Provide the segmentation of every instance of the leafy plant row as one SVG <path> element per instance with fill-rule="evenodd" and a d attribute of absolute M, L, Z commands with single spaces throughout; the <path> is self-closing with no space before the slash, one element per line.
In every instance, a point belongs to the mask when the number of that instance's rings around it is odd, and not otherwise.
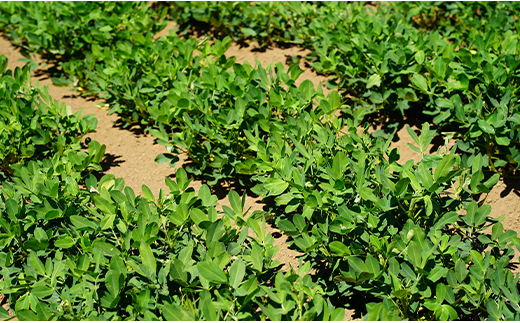
<path fill-rule="evenodd" d="M 87 94 L 101 95 L 111 108 L 110 112 L 117 112 L 126 124 L 139 123 L 150 126 L 150 130 L 171 153 L 186 152 L 194 163 L 186 169 L 191 173 L 204 176 L 212 184 L 221 179 L 229 180 L 239 178 L 247 183 L 248 179 L 240 176 L 250 174 L 248 159 L 256 158 L 249 147 L 255 142 L 247 139 L 246 131 L 251 131 L 255 125 L 261 125 L 252 136 L 260 139 L 272 131 L 290 127 L 284 123 L 290 117 L 297 117 L 304 110 L 312 112 L 317 104 L 320 110 L 312 113 L 315 122 L 338 109 L 342 102 L 337 92 L 324 99 L 323 94 L 315 90 L 311 82 L 307 81 L 297 87 L 293 84 L 302 71 L 296 66 L 287 71 L 279 64 L 274 68 L 263 69 L 259 64 L 254 68 L 247 64 L 236 64 L 234 57 L 226 58 L 224 54 L 230 45 L 229 37 L 212 45 L 192 39 L 182 39 L 175 35 L 166 36 L 154 41 L 152 32 L 144 34 L 137 33 L 130 39 L 124 37 L 111 39 L 111 42 L 99 42 L 82 51 L 86 61 L 95 62 L 92 69 L 77 65 L 81 73 L 67 74 L 84 86 Z M 158 162 L 176 161 L 175 154 L 158 156 Z M 13 28 L 23 36 L 23 28 Z M 47 7 L 35 9 L 51 11 Z M 83 38 L 78 32 L 76 38 Z"/>
<path fill-rule="evenodd" d="M 99 163 L 104 155 L 105 147 L 94 141 L 89 144 L 88 152 L 80 151 L 82 138 L 88 133 L 95 131 L 97 124 L 97 119 L 92 115 L 81 116 L 82 110 L 73 115 L 71 108 L 62 103 L 60 104 L 49 96 L 47 87 L 39 88 L 37 83 L 34 87 L 30 82 L 29 64 L 22 69 L 17 67 L 14 71 L 7 70 L 7 58 L 1 54 L 0 62 L 0 123 L 0 178 L 7 179 L 14 175 L 17 168 L 31 161 L 39 161 L 45 159 L 51 159 L 55 156 L 62 157 L 70 162 L 70 166 L 79 171 L 88 169 L 101 171 Z"/>
<path fill-rule="evenodd" d="M 481 154 L 460 157 L 451 151 L 431 155 L 423 154 L 423 159 L 415 164 L 412 160 L 400 165 L 398 149 L 389 150 L 390 140 L 373 139 L 367 134 L 358 135 L 356 124 L 349 120 L 347 133 L 336 136 L 338 130 L 333 127 L 299 127 L 292 142 L 281 142 L 271 137 L 266 144 L 269 153 L 264 152 L 261 157 L 269 160 L 274 170 L 253 190 L 274 200 L 270 212 L 278 228 L 292 238 L 291 247 L 303 254 L 302 259 L 316 268 L 316 279 L 332 296 L 367 300 L 365 320 L 396 320 L 517 319 L 520 314 L 518 290 L 518 277 L 507 268 L 520 244 L 516 231 L 505 231 L 500 219 L 489 218 L 491 206 L 473 201 L 476 194 L 488 193 L 499 179 L 498 173 L 486 181 L 482 172 L 489 160 Z M 426 147 L 433 137 L 426 123 L 419 138 L 412 132 L 418 147 Z"/>
<path fill-rule="evenodd" d="M 295 2 L 287 3 L 270 2 L 266 3 L 200 2 L 177 2 L 170 5 L 170 16 L 181 24 L 181 28 L 187 28 L 197 21 L 207 23 L 219 32 L 219 36 L 230 35 L 237 39 L 255 38 L 262 44 L 272 41 L 297 43 L 312 50 L 308 58 L 317 72 L 334 74 L 338 77 L 334 85 L 341 91 L 354 97 L 349 112 L 363 106 L 371 113 L 414 115 L 421 110 L 428 120 L 457 139 L 460 151 L 466 153 L 481 152 L 494 161 L 489 164 L 490 169 L 508 175 L 519 166 L 517 121 L 518 117 L 517 61 L 518 57 L 517 22 L 513 19 L 519 8 L 513 3 L 398 3 L 367 9 L 362 2 L 356 4 L 329 2 L 315 4 Z"/>
<path fill-rule="evenodd" d="M 490 169 L 507 175 L 518 166 L 518 117 L 516 79 L 517 35 L 509 29 L 501 36 L 498 24 L 490 24 L 485 35 L 477 19 L 467 19 L 457 25 L 470 26 L 470 32 L 463 35 L 458 33 L 459 28 L 447 28 L 442 35 L 435 30 L 424 33 L 411 24 L 392 7 L 379 6 L 374 14 L 369 14 L 364 6 L 356 4 L 301 4 L 296 2 L 288 6 L 278 3 L 265 3 L 254 9 L 256 13 L 244 15 L 246 21 L 274 16 L 257 14 L 263 10 L 270 10 L 284 17 L 285 23 L 294 27 L 280 29 L 303 32 L 307 37 L 303 43 L 315 49 L 313 66 L 322 72 L 335 72 L 339 77 L 339 89 L 353 96 L 355 102 L 346 110 L 351 113 L 361 107 L 369 112 L 382 111 L 387 115 L 399 110 L 404 114 L 419 110 L 433 118 L 431 122 L 444 132 L 457 139 L 460 151 L 467 153 L 482 152 L 491 160 Z M 189 97 L 180 98 L 186 87 L 190 87 L 195 96 L 209 97 L 211 91 L 225 91 L 234 96 L 238 94 L 229 78 L 223 74 L 233 65 L 233 59 L 223 57 L 230 40 L 225 40 L 217 46 L 202 45 L 193 40 L 186 42 L 180 39 L 158 45 L 149 32 L 147 37 L 137 33 L 130 37 L 126 34 L 111 36 L 110 41 L 101 41 L 83 50 L 81 59 L 92 63 L 88 68 L 69 60 L 62 63 L 64 70 L 94 92 L 107 98 L 114 110 L 130 117 L 125 121 L 150 123 L 149 115 L 168 126 L 182 124 L 180 112 L 166 111 L 179 102 L 178 111 L 187 108 L 189 117 L 198 117 Z M 219 20 L 211 16 L 218 10 L 223 20 L 233 17 L 244 4 L 202 3 L 193 6 L 177 5 L 185 11 L 177 18 L 186 20 L 200 10 L 205 11 L 196 19 L 209 20 L 216 24 Z M 203 172 L 212 157 L 214 166 L 230 160 L 217 149 L 209 148 L 210 152 L 190 156 L 198 163 L 199 172 Z M 17 26 L 12 3 L 8 8 L 10 20 L 6 25 L 16 39 L 24 36 L 30 47 L 35 40 L 31 33 L 25 32 L 25 25 Z M 114 23 L 93 15 L 89 20 L 79 22 L 79 33 L 74 36 L 79 40 L 86 38 L 80 33 L 94 23 L 116 30 Z M 515 9 L 513 5 L 485 6 L 488 19 L 499 17 L 501 21 L 509 19 L 505 13 Z M 209 74 L 202 73 L 206 64 L 204 57 L 211 55 L 217 58 L 215 64 L 223 69 L 212 69 Z M 179 70 L 183 76 L 175 94 L 163 85 L 173 85 L 177 79 Z M 57 51 L 57 45 L 33 46 L 39 52 Z M 59 24 L 48 34 L 60 37 L 55 28 L 66 31 L 69 26 Z M 55 7 L 41 8 L 32 4 L 29 9 L 48 12 Z M 479 6 L 470 6 L 461 9 L 467 16 Z M 214 179 L 231 175 L 229 168 L 224 175 L 208 173 Z M 309 29 L 294 21 L 295 17 L 306 20 Z M 421 13 L 420 7 L 408 9 L 409 15 Z M 167 53 L 177 48 L 178 56 L 168 58 Z M 192 51 L 199 48 L 204 55 L 194 57 Z M 198 129 L 190 129 L 190 134 L 205 135 Z M 48 21 L 40 13 L 41 25 L 47 25 Z M 68 68 L 67 64 L 76 65 L 77 73 Z M 193 135 L 186 135 L 181 139 L 186 143 Z M 149 31 L 148 25 L 142 25 L 141 31 Z M 350 35 L 345 43 L 340 35 Z M 270 90 L 270 84 L 264 80 L 265 89 Z M 150 14 L 142 17 L 143 22 L 151 18 Z M 58 6 L 57 13 L 68 12 Z M 221 121 L 211 122 L 219 128 Z M 114 84 L 107 83 L 114 75 Z M 199 102 L 209 107 L 209 102 Z M 175 61 L 173 69 L 168 65 Z M 159 15 L 164 16 L 165 7 Z M 38 44 L 46 43 L 39 39 Z M 318 20 L 313 15 L 323 18 Z"/>
<path fill-rule="evenodd" d="M 368 319 L 408 318 L 453 319 L 466 316 L 474 317 L 515 318 L 516 279 L 506 267 L 514 253 L 510 246 L 519 242 L 513 231 L 502 234 L 501 224 L 486 218 L 490 210 L 488 206 L 479 206 L 470 198 L 474 194 L 488 191 L 498 179 L 498 175 L 483 183 L 482 167 L 488 160 L 480 155 L 464 160 L 453 154 L 427 156 L 419 165 L 395 163 L 399 159 L 397 150 L 388 152 L 389 141 L 356 135 L 356 122 L 347 120 L 350 134 L 335 138 L 342 125 L 340 119 L 333 119 L 329 126 L 319 126 L 306 122 L 293 125 L 292 143 L 279 140 L 279 133 L 268 140 L 269 155 L 259 147 L 259 157 L 274 169 L 255 189 L 258 193 L 275 197 L 276 208 L 267 214 L 252 215 L 245 220 L 244 201 L 233 190 L 228 197 L 232 208 L 224 208 L 224 218 L 219 219 L 215 208 L 216 199 L 204 185 L 196 198 L 183 169 L 177 171 L 177 181 L 165 180 L 172 192 L 168 195 L 161 192 L 158 200 L 143 186 L 144 197 L 138 197 L 120 180 L 107 175 L 98 182 L 92 175 L 84 183 L 89 190 L 80 190 L 72 167 L 63 174 L 58 156 L 17 169 L 12 183 L 4 182 L 2 186 L 3 209 L 4 283 L 2 291 L 8 294 L 20 319 L 153 319 L 161 316 L 169 320 L 192 319 L 257 318 L 255 308 L 259 308 L 270 318 L 313 319 L 342 318 L 343 312 L 318 295 L 344 297 L 359 293 L 386 300 L 368 304 Z M 295 274 L 274 273 L 272 237 L 265 234 L 265 215 L 276 216 L 276 225 L 293 237 L 293 246 L 307 254 L 305 265 Z M 432 138 L 426 125 L 417 143 L 422 149 Z M 251 294 L 238 290 L 243 283 L 255 284 L 254 276 L 261 277 Z M 445 192 L 454 182 L 462 183 L 453 199 Z M 491 236 L 481 233 L 486 224 L 496 225 Z M 311 266 L 317 268 L 317 282 L 308 276 Z M 446 232 L 447 224 L 458 232 L 450 238 Z M 465 207 L 469 215 L 460 217 L 456 212 Z M 491 277 L 487 283 L 476 285 L 485 275 Z M 248 227 L 254 231 L 256 237 L 247 237 Z M 230 293 L 222 292 L 222 285 L 227 285 Z M 268 287 L 274 276 L 275 290 Z M 301 309 L 289 314 L 285 308 Z M 488 246 L 493 250 L 482 256 Z M 168 292 L 180 288 L 180 294 Z M 453 243 L 459 247 L 447 250 Z M 327 266 L 318 266 L 325 259 Z M 230 226 L 233 219 L 238 228 Z"/>
<path fill-rule="evenodd" d="M 156 33 L 165 27 L 166 23 L 163 19 L 164 13 L 151 11 L 146 2 L 130 2 L 122 3 L 94 1 L 85 3 L 71 2 L 50 3 L 34 2 L 23 4 L 12 2 L 6 2 L 1 5 L 0 27 L 13 42 L 27 54 L 34 52 L 43 55 L 43 58 L 61 68 L 62 73 L 56 73 L 53 78 L 53 83 L 59 85 L 69 85 L 71 81 L 79 82 L 77 86 L 82 86 L 87 79 L 87 71 L 93 70 L 97 63 L 96 56 L 91 55 L 93 45 L 101 46 L 114 45 L 116 41 L 133 39 L 138 34 L 149 32 Z"/>
<path fill-rule="evenodd" d="M 8 296 L 11 309 L 19 320 L 142 319 L 193 320 L 260 319 L 264 318 L 318 320 L 343 319 L 344 309 L 335 307 L 325 299 L 323 290 L 309 279 L 310 263 L 301 266 L 297 272 L 278 273 L 279 262 L 272 260 L 278 248 L 273 246 L 273 237 L 266 232 L 265 214 L 257 213 L 246 218 L 245 199 L 232 190 L 229 196 L 231 207 L 222 218 L 215 208 L 217 199 L 205 184 L 195 195 L 184 169 L 177 170 L 176 181 L 165 179 L 171 194 L 161 191 L 157 200 L 145 185 L 144 196 L 136 196 L 131 188 L 124 186 L 124 180 L 107 174 L 99 180 L 84 170 L 100 170 L 99 161 L 103 156 L 105 147 L 92 140 L 88 147 L 88 153 L 79 151 L 81 136 L 95 128 L 97 120 L 91 116 L 81 118 L 49 97 L 46 91 L 30 85 L 29 65 L 15 71 L 15 79 L 5 68 L 8 61 L 0 55 L 3 74 L 1 85 L 7 100 L 1 111 L 6 117 L 9 111 L 19 112 L 20 118 L 6 125 L 12 125 L 19 120 L 21 125 L 1 130 L 9 131 L 7 138 L 21 138 L 33 144 L 39 155 L 20 153 L 18 141 L 4 145 L 11 155 L 21 157 L 3 161 L 9 171 L 0 188 L 0 260 L 1 268 L 0 292 Z M 58 147 L 42 144 L 39 136 L 50 137 Z M 0 315 L 7 319 L 9 313 L 2 308 Z M 70 144 L 62 148 L 62 141 Z M 75 134 L 75 128 L 84 131 Z"/>
<path fill-rule="evenodd" d="M 233 228 L 228 216 L 220 218 L 215 208 L 217 199 L 204 185 L 197 194 L 187 187 L 190 182 L 182 169 L 178 170 L 176 181 L 165 180 L 172 191 L 166 195 L 162 190 L 156 199 L 147 187 L 143 186 L 144 197 L 136 196 L 123 180 L 106 174 L 99 182 L 91 175 L 84 182 L 89 189 L 79 189 L 75 178 L 60 176 L 55 164 L 48 162 L 40 166 L 32 162 L 20 169 L 14 183 L 4 182 L 0 192 L 1 206 L 1 246 L 0 259 L 2 270 L 1 292 L 8 295 L 12 309 L 20 320 L 127 320 L 244 320 L 274 318 L 313 320 L 343 319 L 343 308 L 335 309 L 324 297 L 324 291 L 309 279 L 310 262 L 299 268 L 298 274 L 275 272 L 279 262 L 271 261 L 278 248 L 273 246 L 273 237 L 266 233 L 265 217 L 252 215 Z M 234 216 L 240 219 L 245 215 L 244 201 L 233 191 L 229 195 Z"/>

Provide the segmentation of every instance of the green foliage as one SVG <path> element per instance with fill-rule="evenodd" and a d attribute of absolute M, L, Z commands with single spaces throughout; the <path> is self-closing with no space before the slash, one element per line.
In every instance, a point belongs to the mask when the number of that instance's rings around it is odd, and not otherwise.
<path fill-rule="evenodd" d="M 215 32 L 225 36 L 257 40 L 261 46 L 273 42 L 287 42 L 302 43 L 298 36 L 307 36 L 301 31 L 315 14 L 316 4 L 300 2 L 290 3 L 272 1 L 268 2 L 257 2 L 253 4 L 249 2 L 213 2 L 203 1 L 199 2 L 189 1 L 179 1 L 177 2 L 167 2 L 154 4 L 155 9 L 158 10 L 168 6 L 170 18 L 180 23 L 181 32 L 186 32 L 193 26 L 201 23 L 205 23 L 215 28 Z"/>
<path fill-rule="evenodd" d="M 231 35 L 238 39 L 256 38 L 261 43 L 276 41 L 299 43 L 313 51 L 307 58 L 318 72 L 337 75 L 337 80 L 331 84 L 352 97 L 353 105 L 346 110 L 351 113 L 361 106 L 371 113 L 393 114 L 397 112 L 407 116 L 420 109 L 437 126 L 453 133 L 459 144 L 458 148 L 465 153 L 481 152 L 493 160 L 488 168 L 508 175 L 520 165 L 516 116 L 520 112 L 517 103 L 518 24 L 512 16 L 519 10 L 515 3 L 470 3 L 412 2 L 379 4 L 374 8 L 368 8 L 362 3 L 323 2 L 315 4 L 294 2 L 290 3 L 271 3 L 196 2 L 184 3 L 171 4 L 170 17 L 187 26 L 196 21 L 209 23 L 223 35 Z"/>
<path fill-rule="evenodd" d="M 42 2 L 4 2 L 0 7 L 0 28 L 4 29 L 13 42 L 27 51 L 39 53 L 58 63 L 67 75 L 58 75 L 53 79 L 53 83 L 59 85 L 66 85 L 79 81 L 81 86 L 85 83 L 88 77 L 87 71 L 95 70 L 98 58 L 92 54 L 96 46 L 104 47 L 117 41 L 133 39 L 149 32 L 154 33 L 164 28 L 166 21 L 162 20 L 161 14 L 150 10 L 146 2 L 74 2 L 65 2 L 48 3 Z"/>
<path fill-rule="evenodd" d="M 107 174 L 98 181 L 91 175 L 83 182 L 88 189 L 78 189 L 79 182 L 74 173 L 60 174 L 59 165 L 47 163 L 40 167 L 33 161 L 27 167 L 21 167 L 14 183 L 3 182 L 0 191 L 0 260 L 3 278 L 0 284 L 2 293 L 8 295 L 12 309 L 19 319 L 48 320 L 78 320 L 82 319 L 113 320 L 135 319 L 149 320 L 162 318 L 168 320 L 250 320 L 268 317 L 272 319 L 313 319 L 328 320 L 335 308 L 324 300 L 324 291 L 309 279 L 310 262 L 299 268 L 299 274 L 275 272 L 280 262 L 272 260 L 277 251 L 272 235 L 266 232 L 265 217 L 260 213 L 254 213 L 234 227 L 227 212 L 221 217 L 215 209 L 216 200 L 203 185 L 198 194 L 186 185 L 186 172 L 179 168 L 176 181 L 165 179 L 172 192 L 166 194 L 161 190 L 156 198 L 143 186 L 144 197 L 136 196 L 131 188 L 125 186 L 123 180 Z M 231 206 L 243 216 L 241 203 L 233 197 Z M 264 312 L 255 311 L 259 306 Z"/>
<path fill-rule="evenodd" d="M 175 154 L 181 152 L 187 153 L 193 163 L 186 168 L 188 172 L 206 177 L 211 185 L 222 179 L 227 180 L 255 173 L 255 169 L 242 163 L 244 159 L 256 157 L 251 152 L 251 145 L 256 145 L 257 141 L 275 130 L 287 129 L 290 125 L 288 120 L 305 112 L 311 113 L 314 123 L 329 116 L 341 106 L 341 98 L 335 93 L 327 102 L 321 92 L 316 90 L 310 81 L 303 82 L 298 88 L 294 84 L 301 71 L 297 66 L 285 71 L 281 63 L 264 68 L 259 63 L 254 69 L 249 63 L 235 64 L 235 57 L 227 58 L 223 55 L 231 43 L 230 37 L 211 45 L 206 42 L 196 42 L 193 38 L 184 40 L 175 35 L 162 37 L 153 43 L 150 33 L 140 44 L 117 43 L 118 48 L 127 46 L 129 50 L 112 52 L 105 59 L 105 66 L 99 66 L 88 86 L 95 93 L 102 94 L 112 108 L 110 112 L 117 112 L 128 124 L 138 122 L 150 125 L 149 130 L 170 153 L 157 156 L 158 163 L 168 163 L 173 166 L 178 159 Z M 109 53 L 101 49 L 95 53 Z"/>
<path fill-rule="evenodd" d="M 104 153 L 104 146 L 102 147 L 96 142 L 91 143 L 90 153 L 80 152 L 82 136 L 95 130 L 97 125 L 97 119 L 92 115 L 81 116 L 81 111 L 73 114 L 71 108 L 57 102 L 49 96 L 47 87 L 39 88 L 37 83 L 34 87 L 30 85 L 29 64 L 22 69 L 17 67 L 14 72 L 6 70 L 7 62 L 6 56 L 1 55 L 0 60 L 0 95 L 2 99 L 0 103 L 0 172 L 4 177 L 13 175 L 13 164 L 24 163 L 28 160 L 40 160 L 46 158 L 51 158 L 55 155 L 69 156 L 73 165 L 85 169 L 89 166 L 93 169 L 101 170 L 99 163 Z"/>
<path fill-rule="evenodd" d="M 274 199 L 275 205 L 270 212 L 279 228 L 292 238 L 291 247 L 304 254 L 303 259 L 317 269 L 317 282 L 331 295 L 378 299 L 367 304 L 366 318 L 370 320 L 422 319 L 433 320 L 453 320 L 461 318 L 484 319 L 490 317 L 517 319 L 520 314 L 517 304 L 519 275 L 515 275 L 506 267 L 514 255 L 513 247 L 520 248 L 520 241 L 515 231 L 504 232 L 500 219 L 487 218 L 491 210 L 489 205 L 478 204 L 472 199 L 475 194 L 486 192 L 498 181 L 498 173 L 485 182 L 481 170 L 488 161 L 480 154 L 462 158 L 450 152 L 426 155 L 417 163 L 410 161 L 399 165 L 399 151 L 387 149 L 391 141 L 373 140 L 366 134 L 358 135 L 356 125 L 349 120 L 347 124 L 348 132 L 337 137 L 335 127 L 293 128 L 293 132 L 302 135 L 282 143 L 278 154 L 271 150 L 270 161 L 274 171 L 263 183 L 256 186 L 254 190 Z M 425 126 L 419 140 L 427 142 L 433 138 Z"/>
<path fill-rule="evenodd" d="M 85 176 L 85 170 L 98 168 L 105 147 L 92 141 L 87 152 L 79 152 L 81 136 L 95 128 L 95 118 L 72 115 L 68 109 L 52 100 L 45 91 L 27 86 L 30 66 L 5 73 L 6 60 L 0 58 L 5 105 L 0 111 L 3 122 L 0 137 L 9 176 L 0 186 L 0 291 L 8 295 L 11 308 L 21 320 L 137 320 L 342 320 L 346 296 L 367 299 L 363 318 L 373 320 L 519 319 L 518 277 L 508 267 L 520 242 L 515 232 L 503 230 L 502 219 L 490 219 L 491 206 L 475 202 L 476 195 L 489 193 L 501 176 L 485 174 L 487 169 L 506 173 L 518 167 L 518 34 L 509 24 L 515 4 L 456 4 L 426 3 L 380 4 L 374 10 L 359 3 L 219 3 L 174 3 L 169 13 L 187 29 L 195 20 L 210 23 L 225 37 L 210 44 L 209 39 L 180 38 L 173 33 L 155 40 L 152 35 L 164 26 L 165 3 L 154 4 L 152 10 L 142 3 L 63 3 L 1 3 L 0 27 L 23 49 L 56 58 L 64 71 L 54 83 L 81 85 L 87 95 L 99 95 L 126 124 L 142 123 L 169 152 L 158 156 L 156 162 L 175 164 L 178 152 L 186 152 L 192 163 L 177 171 L 175 180 L 165 179 L 171 193 L 160 192 L 158 198 L 144 185 L 140 197 L 113 176 Z M 257 39 L 261 44 L 277 41 L 298 43 L 313 50 L 308 59 L 317 71 L 338 76 L 327 86 L 339 89 L 326 96 L 308 80 L 294 85 L 301 71 L 298 66 L 236 64 L 234 57 L 225 56 L 233 38 Z M 388 149 L 393 136 L 370 135 L 358 128 L 367 113 L 406 114 L 417 111 L 429 116 L 419 135 L 407 127 L 421 160 L 400 162 L 399 151 Z M 207 179 L 210 186 L 222 180 L 236 179 L 269 202 L 266 211 L 247 214 L 244 197 L 231 190 L 222 212 L 216 210 L 217 199 L 205 184 L 195 193 L 187 173 Z M 298 271 L 279 272 L 273 236 L 265 232 L 269 220 L 289 237 L 290 247 L 303 253 Z M 427 150 L 435 134 L 450 131 L 458 145 L 428 155 Z M 427 12 L 440 13 L 425 22 Z"/>

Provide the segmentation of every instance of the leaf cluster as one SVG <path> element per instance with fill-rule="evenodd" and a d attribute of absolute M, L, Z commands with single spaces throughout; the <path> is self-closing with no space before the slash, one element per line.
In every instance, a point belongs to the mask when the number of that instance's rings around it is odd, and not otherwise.
<path fill-rule="evenodd" d="M 6 70 L 7 59 L 3 54 L 0 58 L 0 95 L 2 99 L 0 103 L 0 174 L 5 178 L 14 175 L 13 165 L 20 163 L 24 164 L 32 160 L 41 160 L 47 158 L 51 158 L 55 155 L 63 156 L 80 154 L 75 165 L 81 165 L 88 154 L 80 151 L 82 138 L 88 133 L 95 131 L 97 124 L 96 118 L 92 115 L 81 116 L 81 111 L 73 114 L 71 108 L 62 103 L 60 104 L 49 96 L 47 87 L 39 88 L 37 84 L 31 87 L 29 65 L 21 69 L 17 67 L 14 71 Z M 92 161 L 98 166 L 90 165 L 95 169 L 100 170 L 99 161 L 103 157 L 104 151 L 97 153 L 101 149 L 96 141 L 92 146 L 90 153 L 98 155 L 85 163 L 84 170 Z"/>
<path fill-rule="evenodd" d="M 366 134 L 359 135 L 351 123 L 346 133 L 336 137 L 333 128 L 313 128 L 304 135 L 285 142 L 280 154 L 270 154 L 274 172 L 254 189 L 261 194 L 274 199 L 274 205 L 270 211 L 277 226 L 293 239 L 289 244 L 296 250 L 304 254 L 303 259 L 316 268 L 316 280 L 331 297 L 361 297 L 378 301 L 368 303 L 365 318 L 371 320 L 408 320 L 503 319 L 515 319 L 519 317 L 518 298 L 518 275 L 514 275 L 507 267 L 520 243 L 517 233 L 511 230 L 505 232 L 500 220 L 489 218 L 491 207 L 474 201 L 473 195 L 487 193 L 499 178 L 498 174 L 485 181 L 481 170 L 489 160 L 480 154 L 460 157 L 452 152 L 427 155 L 417 163 L 410 161 L 399 165 L 399 151 L 387 149 L 391 141 L 373 140 Z M 426 123 L 417 142 L 431 140 L 433 136 Z"/>
<path fill-rule="evenodd" d="M 60 164 L 48 163 L 41 165 L 31 162 L 28 167 L 21 167 L 19 176 L 12 183 L 3 181 L 0 193 L 0 234 L 1 292 L 7 295 L 18 318 L 22 320 L 79 320 L 83 319 L 112 320 L 140 319 L 145 320 L 248 320 L 264 318 L 313 319 L 327 320 L 331 317 L 336 318 L 344 310 L 335 308 L 323 298 L 324 292 L 309 278 L 310 262 L 301 267 L 298 272 L 274 273 L 280 262 L 272 260 L 278 248 L 273 245 L 273 236 L 266 232 L 265 216 L 253 214 L 245 219 L 244 200 L 234 191 L 230 192 L 229 199 L 232 207 L 219 214 L 215 208 L 217 199 L 204 184 L 196 195 L 183 168 L 177 171 L 175 180 L 165 179 L 171 191 L 168 195 L 161 190 L 157 199 L 145 185 L 142 196 L 136 196 L 131 188 L 124 186 L 124 180 L 107 174 L 98 181 L 92 174 L 83 181 L 72 172 L 58 176 Z M 83 184 L 89 189 L 79 189 L 77 184 Z"/>
<path fill-rule="evenodd" d="M 337 75 L 337 79 L 330 85 L 353 97 L 353 103 L 347 111 L 351 112 L 363 106 L 370 113 L 392 115 L 397 112 L 409 116 L 419 115 L 416 111 L 422 111 L 423 117 L 456 138 L 461 153 L 481 152 L 493 160 L 488 169 L 508 175 L 519 167 L 518 140 L 516 117 L 518 113 L 517 94 L 518 23 L 513 20 L 518 9 L 515 3 L 464 3 L 414 2 L 383 4 L 367 9 L 362 2 L 356 4 L 329 2 L 316 4 L 298 3 L 266 3 L 198 2 L 171 4 L 170 17 L 178 22 L 190 25 L 194 21 L 207 22 L 220 32 L 215 36 L 231 35 L 237 39 L 257 37 L 260 43 L 265 43 L 261 35 L 272 35 L 271 41 L 299 43 L 313 51 L 307 58 L 318 72 Z M 254 26 L 255 31 L 249 31 L 249 26 Z"/>

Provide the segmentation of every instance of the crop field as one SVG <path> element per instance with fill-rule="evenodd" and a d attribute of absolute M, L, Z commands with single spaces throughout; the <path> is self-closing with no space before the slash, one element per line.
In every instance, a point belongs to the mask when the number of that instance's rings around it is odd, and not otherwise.
<path fill-rule="evenodd" d="M 520 320 L 520 178 L 520 3 L 510 2 L 0 2 L 0 266 L 0 320 L 130 320 L 207 321 L 476 320 Z"/>

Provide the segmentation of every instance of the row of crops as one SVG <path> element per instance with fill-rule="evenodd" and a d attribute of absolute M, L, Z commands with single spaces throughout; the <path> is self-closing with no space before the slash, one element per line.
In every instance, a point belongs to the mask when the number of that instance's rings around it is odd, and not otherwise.
<path fill-rule="evenodd" d="M 0 292 L 8 297 L 11 309 L 20 320 L 342 320 L 351 299 L 364 299 L 360 312 L 366 320 L 444 320 L 467 319 L 520 320 L 518 276 L 511 272 L 511 263 L 520 244 L 516 231 L 505 231 L 500 219 L 490 218 L 491 206 L 476 201 L 481 194 L 489 193 L 501 176 L 512 177 L 520 166 L 518 5 L 514 3 L 389 3 L 368 9 L 361 3 L 243 2 L 148 3 L 129 2 L 1 2 L 0 7 L 0 30 L 29 57 L 24 69 L 6 70 L 7 60 L 0 56 L 0 177 Z M 82 116 L 50 98 L 45 87 L 30 86 L 30 70 L 35 67 L 34 54 L 55 65 L 53 83 L 79 88 L 83 95 L 101 97 L 126 125 L 140 124 L 168 149 L 155 160 L 174 166 L 180 152 L 189 155 L 189 165 L 177 170 L 175 179 L 164 179 L 170 190 L 156 196 L 144 185 L 140 197 L 119 178 L 109 175 L 95 177 L 106 146 L 82 138 L 97 127 L 95 116 Z M 302 71 L 295 63 L 287 69 L 279 62 L 268 66 L 239 64 L 225 53 L 233 40 L 253 40 L 262 44 L 285 42 L 312 49 L 307 59 L 318 72 L 334 74 L 327 96 L 308 79 L 295 86 Z M 418 162 L 400 160 L 399 150 L 388 148 L 398 125 L 388 123 L 377 133 L 357 132 L 370 115 L 391 120 L 403 115 L 424 121 L 420 135 L 408 128 L 422 157 Z M 231 206 L 218 211 L 210 187 L 222 181 L 236 181 L 265 199 L 266 209 L 251 213 L 244 209 L 245 197 L 232 190 L 227 197 Z M 290 247 L 303 253 L 298 268 L 282 273 L 273 236 L 265 231 L 267 221 L 285 233 Z M 153 35 L 165 27 L 167 18 L 178 22 L 181 32 L 204 26 L 214 32 L 214 40 L 179 37 L 175 31 L 156 40 Z M 429 144 L 436 137 L 457 139 L 455 147 L 428 153 Z M 193 178 L 207 180 L 197 192 L 188 187 Z"/>

